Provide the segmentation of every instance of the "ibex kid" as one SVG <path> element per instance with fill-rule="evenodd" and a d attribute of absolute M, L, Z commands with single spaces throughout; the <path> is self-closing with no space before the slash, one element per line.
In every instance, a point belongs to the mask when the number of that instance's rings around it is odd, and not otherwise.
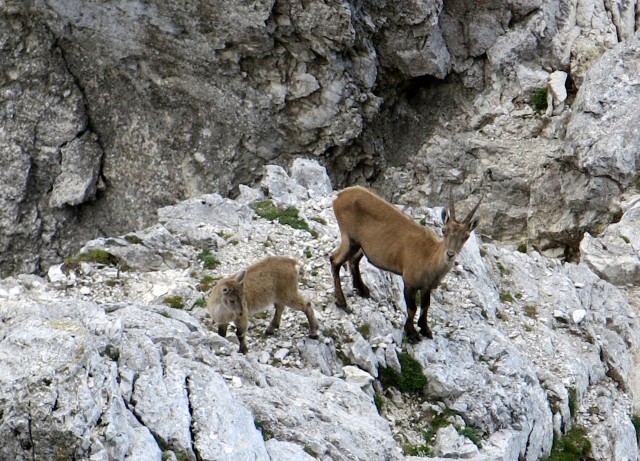
<path fill-rule="evenodd" d="M 234 321 L 236 328 L 236 333 L 240 346 L 240 352 L 247 354 L 246 334 L 249 316 L 264 310 L 273 304 L 275 308 L 275 314 L 265 333 L 272 334 L 280 325 L 281 318 L 285 305 L 305 313 L 309 323 L 310 337 L 318 338 L 318 326 L 312 305 L 298 292 L 298 264 L 296 260 L 287 257 L 273 256 L 264 259 L 250 266 L 235 276 L 226 278 L 217 282 L 210 295 L 207 305 L 210 316 L 218 326 L 218 333 L 225 338 L 228 323 Z"/>

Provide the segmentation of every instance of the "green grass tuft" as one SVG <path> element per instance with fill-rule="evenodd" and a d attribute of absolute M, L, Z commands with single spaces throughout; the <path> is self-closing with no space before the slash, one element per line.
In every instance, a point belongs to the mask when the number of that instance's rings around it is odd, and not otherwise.
<path fill-rule="evenodd" d="M 499 296 L 501 301 L 504 302 L 510 302 L 508 303 L 514 302 L 514 298 L 510 293 L 503 291 L 501 291 Z"/>
<path fill-rule="evenodd" d="M 546 111 L 548 106 L 547 97 L 548 91 L 546 87 L 535 92 L 531 97 L 531 101 L 535 108 L 537 112 L 541 113 Z"/>
<path fill-rule="evenodd" d="M 209 269 L 213 269 L 220 263 L 217 259 L 210 251 L 205 249 L 198 256 L 198 258 L 202 261 L 204 268 Z"/>
<path fill-rule="evenodd" d="M 212 276 L 208 275 L 204 275 L 200 280 L 199 285 L 198 283 L 197 289 L 202 292 L 206 292 L 210 290 L 213 286 L 215 283 L 217 279 Z"/>
<path fill-rule="evenodd" d="M 168 297 L 163 300 L 163 303 L 166 304 L 175 309 L 183 309 L 184 307 L 184 301 L 182 297 L 178 295 L 174 296 Z"/>
<path fill-rule="evenodd" d="M 254 203 L 252 206 L 253 210 L 261 217 L 265 219 L 289 226 L 295 229 L 300 229 L 308 232 L 317 239 L 318 233 L 310 228 L 307 222 L 299 217 L 299 211 L 294 207 L 279 207 L 270 200 L 264 200 Z"/>
<path fill-rule="evenodd" d="M 426 377 L 423 372 L 421 364 L 408 353 L 399 353 L 398 357 L 401 367 L 401 373 L 390 367 L 381 367 L 379 371 L 379 379 L 384 387 L 394 386 L 402 392 L 411 393 L 418 393 L 424 389 L 428 382 Z"/>
<path fill-rule="evenodd" d="M 143 242 L 143 240 L 139 237 L 135 235 L 129 235 L 125 236 L 125 238 L 126 241 L 131 244 L 142 244 Z"/>
<path fill-rule="evenodd" d="M 369 339 L 370 333 L 370 327 L 368 324 L 364 324 L 359 326 L 355 329 L 366 339 Z"/>
<path fill-rule="evenodd" d="M 72 264 L 80 262 L 90 262 L 107 265 L 117 265 L 119 262 L 118 258 L 105 250 L 99 249 L 94 249 L 77 255 L 74 257 L 66 258 L 64 262 L 66 264 Z"/>

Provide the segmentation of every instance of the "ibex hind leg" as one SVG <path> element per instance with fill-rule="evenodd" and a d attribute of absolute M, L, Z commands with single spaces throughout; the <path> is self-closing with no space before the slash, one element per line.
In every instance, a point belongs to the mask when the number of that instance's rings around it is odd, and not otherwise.
<path fill-rule="evenodd" d="M 318 323 L 311 303 L 299 294 L 296 298 L 291 300 L 287 305 L 293 309 L 304 312 L 307 318 L 309 325 L 309 336 L 314 339 L 318 338 Z"/>
<path fill-rule="evenodd" d="M 340 277 L 340 270 L 345 263 L 353 258 L 360 249 L 360 247 L 353 241 L 349 239 L 345 240 L 345 236 L 343 236 L 340 246 L 330 257 L 331 268 L 333 277 L 335 298 L 337 306 L 348 311 L 345 297 L 342 289 Z"/>
<path fill-rule="evenodd" d="M 361 275 L 359 265 L 360 261 L 364 255 L 364 254 L 361 248 L 353 257 L 353 258 L 348 261 L 348 265 L 352 276 L 353 286 L 354 290 L 363 298 L 370 298 L 370 291 L 363 281 Z"/>
<path fill-rule="evenodd" d="M 285 308 L 284 304 L 275 303 L 274 305 L 275 309 L 275 313 L 273 318 L 265 332 L 268 335 L 273 335 L 276 329 L 280 328 L 281 319 L 283 312 Z"/>

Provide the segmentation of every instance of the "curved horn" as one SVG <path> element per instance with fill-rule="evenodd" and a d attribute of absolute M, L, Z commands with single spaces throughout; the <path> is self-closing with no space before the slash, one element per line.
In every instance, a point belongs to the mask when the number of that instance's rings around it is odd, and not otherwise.
<path fill-rule="evenodd" d="M 449 206 L 450 216 L 453 221 L 455 221 L 455 213 L 454 202 L 452 192 L 452 188 L 450 188 Z"/>
<path fill-rule="evenodd" d="M 480 198 L 476 205 L 474 207 L 468 214 L 466 218 L 465 218 L 463 222 L 467 223 L 470 222 L 482 201 L 484 197 L 484 193 Z"/>

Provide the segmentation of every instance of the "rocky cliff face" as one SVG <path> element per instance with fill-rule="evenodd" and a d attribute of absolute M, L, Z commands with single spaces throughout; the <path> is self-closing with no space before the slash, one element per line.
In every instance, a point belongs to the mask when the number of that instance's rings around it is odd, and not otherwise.
<path fill-rule="evenodd" d="M 236 201 L 211 193 L 160 209 L 155 225 L 117 238 L 101 238 L 86 243 L 79 259 L 50 267 L 46 280 L 32 274 L 7 278 L 0 282 L 0 317 L 3 326 L 0 341 L 0 452 L 2 459 L 133 459 L 414 460 L 416 453 L 436 459 L 505 460 L 536 460 L 550 453 L 553 442 L 574 428 L 583 427 L 591 443 L 590 460 L 638 460 L 639 454 L 631 416 L 637 413 L 638 379 L 634 370 L 639 325 L 630 301 L 634 296 L 601 279 L 591 268 L 627 266 L 627 261 L 595 251 L 609 240 L 592 239 L 591 263 L 569 264 L 531 252 L 512 251 L 471 236 L 457 263 L 434 294 L 429 319 L 435 338 L 411 345 L 403 342 L 404 304 L 400 279 L 362 262 L 363 278 L 373 291 L 370 300 L 353 295 L 347 275 L 344 284 L 352 313 L 335 308 L 327 256 L 336 246 L 338 232 L 331 207 L 334 192 L 323 168 L 310 161 L 296 161 L 289 172 L 269 165 L 258 188 L 243 187 Z M 320 340 L 309 339 L 302 313 L 286 310 L 281 327 L 273 337 L 262 335 L 271 315 L 252 318 L 248 335 L 249 355 L 241 355 L 232 333 L 225 339 L 212 332 L 202 301 L 213 278 L 229 275 L 270 253 L 298 257 L 304 269 L 300 290 L 312 301 L 321 327 Z M 251 205 L 266 198 L 281 207 L 294 207 L 309 230 L 294 228 L 257 216 Z M 623 219 L 604 239 L 624 234 L 633 246 L 640 231 L 636 202 L 629 202 Z M 438 230 L 440 210 L 404 208 L 406 212 Z M 389 379 L 389 369 L 420 384 L 408 389 Z M 602 271 L 609 280 L 622 283 L 620 271 Z M 417 364 L 421 372 L 408 375 L 409 363 Z"/>
<path fill-rule="evenodd" d="M 589 0 L 571 3 L 557 1 L 473 2 L 414 0 L 398 6 L 392 2 L 282 1 L 250 2 L 128 2 L 3 0 L 1 14 L 0 81 L 2 172 L 0 274 L 42 271 L 92 236 L 120 234 L 152 223 L 156 208 L 210 192 L 236 196 L 238 184 L 255 182 L 264 163 L 288 165 L 293 157 L 318 157 L 328 168 L 336 186 L 358 182 L 371 182 L 388 196 L 408 204 L 441 204 L 441 194 L 453 185 L 457 198 L 486 193 L 484 233 L 500 238 L 531 241 L 541 247 L 568 245 L 576 250 L 584 231 L 595 232 L 619 216 L 618 197 L 634 183 L 637 130 L 637 46 L 634 2 Z M 545 114 L 531 104 L 532 94 L 548 87 L 552 96 Z"/>

